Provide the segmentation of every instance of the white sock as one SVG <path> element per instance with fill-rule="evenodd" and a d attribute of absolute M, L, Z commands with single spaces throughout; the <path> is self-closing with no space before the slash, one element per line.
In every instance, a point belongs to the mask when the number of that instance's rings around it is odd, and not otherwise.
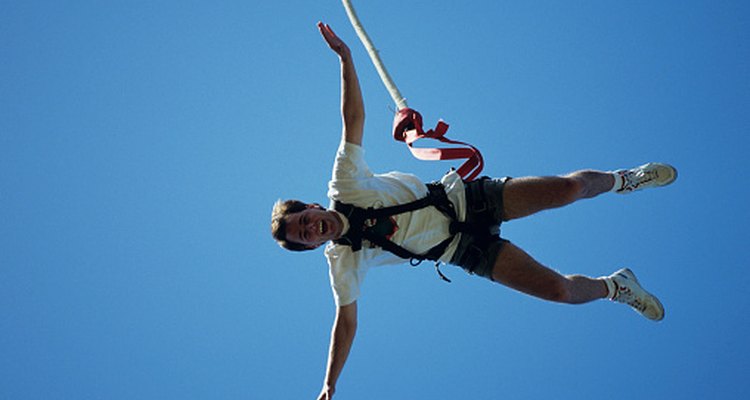
<path fill-rule="evenodd" d="M 613 300 L 616 294 L 617 290 L 617 286 L 614 282 L 612 278 L 613 277 L 602 277 L 599 279 L 602 279 L 605 283 L 607 288 L 608 294 L 607 292 L 607 297 L 609 300 Z"/>
<path fill-rule="evenodd" d="M 623 187 L 623 178 L 621 172 L 625 170 L 617 170 L 615 171 L 609 171 L 613 176 L 615 182 L 613 186 L 610 190 L 610 192 L 616 192 L 619 190 Z"/>

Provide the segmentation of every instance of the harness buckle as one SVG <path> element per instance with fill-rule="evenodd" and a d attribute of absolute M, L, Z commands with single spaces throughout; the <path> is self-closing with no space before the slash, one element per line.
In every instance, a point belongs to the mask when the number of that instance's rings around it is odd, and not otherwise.
<path fill-rule="evenodd" d="M 442 262 L 438 261 L 435 264 L 435 268 L 437 272 L 441 279 L 447 282 L 447 283 L 451 283 L 452 281 L 443 274 L 439 268 L 441 263 Z"/>

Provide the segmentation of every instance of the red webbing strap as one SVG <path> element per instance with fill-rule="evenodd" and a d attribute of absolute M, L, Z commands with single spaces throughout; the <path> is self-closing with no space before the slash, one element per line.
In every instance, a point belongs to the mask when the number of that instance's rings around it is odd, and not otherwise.
<path fill-rule="evenodd" d="M 401 108 L 394 118 L 394 139 L 405 142 L 414 156 L 422 160 L 443 160 L 466 159 L 456 172 L 466 181 L 473 181 L 483 169 L 483 159 L 478 149 L 467 143 L 449 139 L 444 136 L 450 126 L 441 120 L 434 129 L 424 131 L 422 125 L 422 116 L 416 111 L 409 108 Z M 465 147 L 438 148 L 414 148 L 413 143 L 422 138 L 431 138 L 445 143 L 463 146 Z"/>

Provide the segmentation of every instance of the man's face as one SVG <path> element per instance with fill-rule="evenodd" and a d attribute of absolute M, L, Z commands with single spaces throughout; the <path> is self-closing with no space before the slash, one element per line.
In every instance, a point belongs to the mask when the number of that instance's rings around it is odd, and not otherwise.
<path fill-rule="evenodd" d="M 320 206 L 311 204 L 303 211 L 291 214 L 286 217 L 286 240 L 301 244 L 311 248 L 317 247 L 330 240 L 338 239 L 343 234 L 343 223 L 335 213 L 325 210 Z"/>

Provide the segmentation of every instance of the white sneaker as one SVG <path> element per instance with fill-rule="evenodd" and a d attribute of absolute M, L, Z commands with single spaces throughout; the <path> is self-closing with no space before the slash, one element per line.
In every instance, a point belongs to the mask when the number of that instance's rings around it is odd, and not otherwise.
<path fill-rule="evenodd" d="M 657 298 L 643 289 L 636 278 L 633 272 L 627 267 L 616 272 L 609 277 L 614 285 L 614 293 L 611 300 L 627 304 L 647 318 L 656 321 L 663 320 L 665 312 L 663 306 Z"/>
<path fill-rule="evenodd" d="M 646 188 L 665 186 L 675 181 L 677 177 L 677 172 L 675 168 L 667 164 L 657 163 L 649 163 L 638 167 L 627 170 L 618 170 L 613 172 L 616 176 L 617 180 L 613 189 L 616 193 L 625 194 Z"/>

